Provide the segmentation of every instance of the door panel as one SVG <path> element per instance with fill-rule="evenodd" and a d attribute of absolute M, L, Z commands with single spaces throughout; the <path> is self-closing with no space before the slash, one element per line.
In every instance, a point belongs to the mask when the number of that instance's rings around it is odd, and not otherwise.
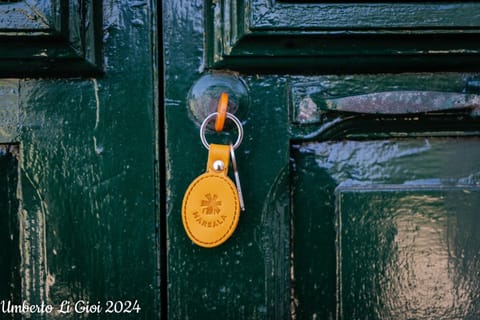
<path fill-rule="evenodd" d="M 207 249 L 196 246 L 187 237 L 182 227 L 181 208 L 183 195 L 190 182 L 205 170 L 208 153 L 200 141 L 198 128 L 194 125 L 185 108 L 185 92 L 171 90 L 168 98 L 178 104 L 167 107 L 167 118 L 173 123 L 184 123 L 180 125 L 169 126 L 167 139 L 168 163 L 168 270 L 169 318 L 174 319 L 184 319 L 190 317 L 201 319 L 223 318 L 260 319 L 275 317 L 280 319 L 288 317 L 290 300 L 289 293 L 289 182 L 287 125 L 287 114 L 272 101 L 264 103 L 264 97 L 278 94 L 277 87 L 286 85 L 273 77 L 257 78 L 244 78 L 250 90 L 251 106 L 264 104 L 265 108 L 251 108 L 249 115 L 251 122 L 244 125 L 245 133 L 244 141 L 236 153 L 246 204 L 246 211 L 242 212 L 239 225 L 231 239 L 217 248 Z M 267 123 L 260 124 L 255 120 L 268 119 L 278 124 L 274 129 Z M 216 138 L 209 132 L 208 141 Z M 250 154 L 247 150 L 262 150 Z M 282 95 L 286 100 L 286 91 Z M 262 138 L 257 139 L 254 133 Z"/>
<path fill-rule="evenodd" d="M 475 303 L 465 307 L 476 295 L 466 296 L 455 288 L 463 287 L 478 288 L 473 271 L 456 267 L 464 263 L 477 263 L 478 237 L 462 232 L 461 225 L 477 226 L 478 171 L 480 124 L 478 114 L 479 75 L 473 72 L 480 56 L 472 39 L 479 36 L 477 3 L 372 3 L 257 1 L 169 1 L 163 7 L 165 75 L 166 193 L 168 275 L 168 316 L 172 319 L 196 318 L 263 319 L 358 319 L 417 313 L 419 318 L 435 317 L 440 314 L 478 317 Z M 245 138 L 236 153 L 247 210 L 241 213 L 238 228 L 227 242 L 213 249 L 200 248 L 190 241 L 183 230 L 181 215 L 182 198 L 190 182 L 204 171 L 208 153 L 200 141 L 198 114 L 208 114 L 216 104 L 209 95 L 198 111 L 190 102 L 191 88 L 201 86 L 221 93 L 222 85 L 203 81 L 216 75 L 241 79 L 247 88 L 249 104 L 239 106 L 238 114 L 244 126 Z M 411 296 L 413 288 L 424 287 L 428 295 L 435 284 L 449 291 L 448 298 L 433 308 L 430 300 Z M 401 280 L 384 275 L 403 266 L 402 256 L 407 256 L 411 273 L 403 272 Z M 207 131 L 208 142 L 218 138 L 231 139 L 232 130 L 225 134 Z M 435 244 L 435 250 L 425 253 L 424 243 L 416 239 L 425 239 Z M 399 291 L 408 308 L 391 302 Z M 430 258 L 440 260 L 438 272 L 430 270 Z M 438 280 L 436 273 L 449 271 L 448 283 Z M 364 218 L 364 224 L 350 222 L 356 216 Z M 451 300 L 463 302 L 452 310 Z M 458 255 L 462 251 L 470 251 L 468 258 Z M 395 219 L 409 224 L 392 224 Z M 430 222 L 432 215 L 441 222 Z"/>
<path fill-rule="evenodd" d="M 25 1 L 0 3 L 0 76 L 12 78 L 0 80 L 0 142 L 18 145 L 17 183 L 12 190 L 19 206 L 16 211 L 19 257 L 17 272 L 20 280 L 15 289 L 19 301 L 34 305 L 49 304 L 56 310 L 50 314 L 33 313 L 30 319 L 132 319 L 157 319 L 159 314 L 158 252 L 157 180 L 156 175 L 157 147 L 156 42 L 154 38 L 156 7 L 154 1 L 137 2 L 123 1 Z M 138 308 L 133 313 L 107 314 L 108 300 L 125 305 L 127 300 L 137 302 Z M 73 309 L 77 303 L 99 305 L 103 309 L 97 313 L 88 313 Z M 67 314 L 59 313 L 62 303 Z"/>
<path fill-rule="evenodd" d="M 378 319 L 394 318 L 399 319 L 473 319 L 478 316 L 480 309 L 478 301 L 479 287 L 477 273 L 479 258 L 480 238 L 476 232 L 479 228 L 478 206 L 480 197 L 478 188 L 472 189 L 466 186 L 454 188 L 424 186 L 417 188 L 393 188 L 385 191 L 380 188 L 371 190 L 341 190 L 338 195 L 338 224 L 340 229 L 338 233 L 339 250 L 339 288 L 340 318 L 357 319 L 363 318 Z"/>
<path fill-rule="evenodd" d="M 478 264 L 480 240 L 475 234 L 480 222 L 477 212 L 480 198 L 478 192 L 480 142 L 478 138 L 428 138 L 424 139 L 396 139 L 372 141 L 312 142 L 293 146 L 294 179 L 293 186 L 293 252 L 295 313 L 300 318 L 335 318 L 335 311 L 340 319 L 431 318 L 474 318 L 478 313 L 477 299 L 478 285 L 472 267 Z M 451 165 L 461 159 L 456 166 Z"/>

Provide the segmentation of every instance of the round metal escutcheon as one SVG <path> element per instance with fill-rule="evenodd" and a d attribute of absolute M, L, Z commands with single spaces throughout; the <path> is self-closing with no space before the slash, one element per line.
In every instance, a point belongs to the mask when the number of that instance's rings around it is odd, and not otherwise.
<path fill-rule="evenodd" d="M 226 176 L 213 173 L 205 173 L 196 178 L 189 186 L 183 200 L 182 209 L 182 221 L 186 232 L 189 238 L 197 245 L 208 248 L 215 247 L 225 242 L 233 233 L 238 225 L 240 210 L 238 195 L 236 188 L 232 181 Z"/>
<path fill-rule="evenodd" d="M 241 119 L 246 118 L 248 112 L 250 101 L 249 94 L 247 86 L 243 80 L 238 74 L 231 72 L 211 72 L 203 75 L 194 83 L 189 92 L 187 97 L 188 111 L 190 117 L 196 124 L 200 125 L 205 118 L 212 113 L 217 111 L 218 104 L 222 93 L 228 94 L 228 112 L 235 115 Z M 225 124 L 225 130 L 232 129 L 232 123 L 228 121 Z M 207 129 L 214 132 L 214 122 L 208 124 Z"/>

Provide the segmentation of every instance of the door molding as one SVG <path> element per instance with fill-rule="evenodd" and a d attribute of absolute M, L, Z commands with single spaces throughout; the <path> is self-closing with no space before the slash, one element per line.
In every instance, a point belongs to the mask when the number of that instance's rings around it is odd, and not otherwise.
<path fill-rule="evenodd" d="M 440 10 L 437 3 L 358 3 L 354 5 L 347 3 L 290 3 L 268 0 L 232 0 L 216 1 L 210 0 L 206 4 L 207 42 L 206 58 L 208 67 L 244 70 L 253 67 L 261 71 L 266 71 L 279 69 L 293 71 L 307 71 L 314 67 L 326 72 L 345 69 L 351 70 L 371 70 L 372 66 L 382 66 L 382 70 L 408 67 L 413 70 L 436 68 L 452 69 L 472 68 L 479 59 L 480 47 L 474 39 L 480 34 L 479 3 L 446 3 Z M 463 64 L 459 65 L 453 57 L 462 58 Z M 319 17 L 315 19 L 305 19 L 307 12 L 309 17 Z"/>
<path fill-rule="evenodd" d="M 0 77 L 51 76 L 91 76 L 101 74 L 103 65 L 101 45 L 102 41 L 102 6 L 101 1 L 56 1 L 50 0 L 38 2 L 24 0 L 26 1 L 13 2 L 0 5 L 0 43 Z"/>

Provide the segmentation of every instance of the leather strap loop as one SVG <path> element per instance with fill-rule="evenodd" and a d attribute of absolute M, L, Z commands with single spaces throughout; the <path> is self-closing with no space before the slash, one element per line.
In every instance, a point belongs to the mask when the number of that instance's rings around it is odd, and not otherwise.
<path fill-rule="evenodd" d="M 207 172 L 216 173 L 222 174 L 226 176 L 228 174 L 228 170 L 230 157 L 230 145 L 221 145 L 212 143 L 210 146 L 206 170 Z M 223 162 L 223 171 L 216 171 L 213 167 L 215 161 L 219 161 Z"/>

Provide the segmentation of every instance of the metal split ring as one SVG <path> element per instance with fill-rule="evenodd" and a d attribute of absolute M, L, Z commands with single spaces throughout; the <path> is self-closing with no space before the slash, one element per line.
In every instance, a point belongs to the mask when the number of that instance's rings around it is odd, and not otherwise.
<path fill-rule="evenodd" d="M 209 114 L 203 121 L 200 127 L 200 138 L 203 144 L 208 151 L 210 149 L 210 145 L 206 139 L 205 134 L 206 129 L 208 122 L 210 122 L 213 118 L 218 116 L 219 115 L 218 111 L 213 113 Z M 233 149 L 237 149 L 241 143 L 243 139 L 243 127 L 240 120 L 235 116 L 232 114 L 227 112 L 226 117 L 234 122 L 237 128 L 238 132 L 238 137 L 234 144 L 233 145 Z"/>

